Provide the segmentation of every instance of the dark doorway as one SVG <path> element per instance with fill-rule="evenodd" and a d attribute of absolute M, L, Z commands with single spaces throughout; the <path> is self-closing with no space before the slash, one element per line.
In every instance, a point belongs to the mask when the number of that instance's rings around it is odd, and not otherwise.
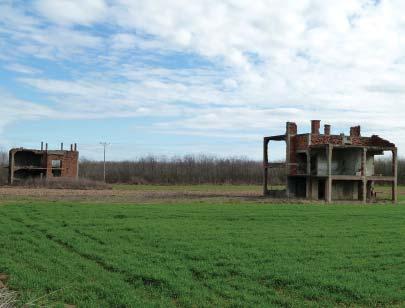
<path fill-rule="evenodd" d="M 324 180 L 319 180 L 318 183 L 318 200 L 324 200 L 325 198 L 325 185 L 326 181 Z"/>
<path fill-rule="evenodd" d="M 62 162 L 61 160 L 52 160 L 52 175 L 55 177 L 59 177 L 61 176 Z"/>

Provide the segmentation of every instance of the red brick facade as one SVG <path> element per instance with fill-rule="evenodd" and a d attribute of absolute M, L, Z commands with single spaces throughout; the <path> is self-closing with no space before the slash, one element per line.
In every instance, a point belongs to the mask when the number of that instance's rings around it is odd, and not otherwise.
<path fill-rule="evenodd" d="M 10 150 L 9 157 L 9 183 L 13 184 L 14 180 L 21 180 L 33 178 L 50 178 L 55 177 L 74 178 L 78 178 L 78 167 L 79 153 L 72 144 L 70 151 L 60 150 L 35 150 L 19 148 Z"/>

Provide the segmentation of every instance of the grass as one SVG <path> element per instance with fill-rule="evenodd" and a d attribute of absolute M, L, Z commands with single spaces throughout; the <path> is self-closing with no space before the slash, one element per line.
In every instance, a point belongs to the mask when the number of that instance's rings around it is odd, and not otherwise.
<path fill-rule="evenodd" d="M 202 203 L 197 201 L 173 205 L 92 204 L 65 202 L 23 201 L 0 203 L 0 271 L 10 275 L 8 286 L 19 293 L 19 304 L 55 305 L 74 304 L 80 307 L 197 306 L 281 306 L 285 307 L 344 306 L 405 306 L 405 223 L 405 207 L 386 205 L 277 205 L 234 203 Z"/>

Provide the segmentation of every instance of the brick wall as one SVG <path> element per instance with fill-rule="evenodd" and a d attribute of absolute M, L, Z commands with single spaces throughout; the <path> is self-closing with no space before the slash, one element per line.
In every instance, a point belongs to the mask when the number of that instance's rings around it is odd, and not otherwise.
<path fill-rule="evenodd" d="M 308 135 L 297 135 L 295 139 L 296 146 L 296 150 L 306 150 L 308 147 Z"/>
<path fill-rule="evenodd" d="M 52 177 L 52 161 L 55 160 L 60 160 L 61 162 L 61 177 L 66 177 L 73 178 L 77 177 L 78 172 L 77 167 L 78 169 L 78 152 L 72 151 L 68 151 L 64 154 L 48 154 L 47 157 L 47 175 L 48 177 Z"/>
<path fill-rule="evenodd" d="M 329 144 L 327 143 L 334 144 L 342 144 L 342 138 L 341 136 L 333 135 L 311 135 L 311 144 L 315 145 L 316 144 Z"/>

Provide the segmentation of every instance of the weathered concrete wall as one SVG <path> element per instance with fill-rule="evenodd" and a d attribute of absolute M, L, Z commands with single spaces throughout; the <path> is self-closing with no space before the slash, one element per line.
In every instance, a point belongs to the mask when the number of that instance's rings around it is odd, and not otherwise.
<path fill-rule="evenodd" d="M 359 149 L 350 149 L 338 150 L 334 149 L 332 159 L 331 165 L 331 169 L 332 175 L 354 175 L 361 170 L 361 159 L 362 151 Z M 328 176 L 328 167 L 327 162 L 326 151 L 318 151 L 313 153 L 313 155 L 316 155 L 316 159 L 314 163 L 316 164 L 316 175 L 321 176 Z M 368 162 L 372 165 L 372 159 Z"/>
<path fill-rule="evenodd" d="M 359 195 L 359 191 L 358 188 L 359 182 L 357 181 L 333 181 L 332 186 L 332 199 L 335 200 L 358 200 Z"/>
<path fill-rule="evenodd" d="M 374 159 L 374 155 L 370 154 L 367 154 L 366 167 L 366 176 L 373 176 L 375 173 Z"/>
<path fill-rule="evenodd" d="M 328 172 L 327 159 L 325 151 L 324 151 L 317 153 L 316 168 L 316 175 L 322 176 L 326 176 Z"/>
<path fill-rule="evenodd" d="M 357 173 L 361 172 L 362 153 L 362 149 L 334 149 L 332 159 L 332 175 L 361 175 Z"/>

